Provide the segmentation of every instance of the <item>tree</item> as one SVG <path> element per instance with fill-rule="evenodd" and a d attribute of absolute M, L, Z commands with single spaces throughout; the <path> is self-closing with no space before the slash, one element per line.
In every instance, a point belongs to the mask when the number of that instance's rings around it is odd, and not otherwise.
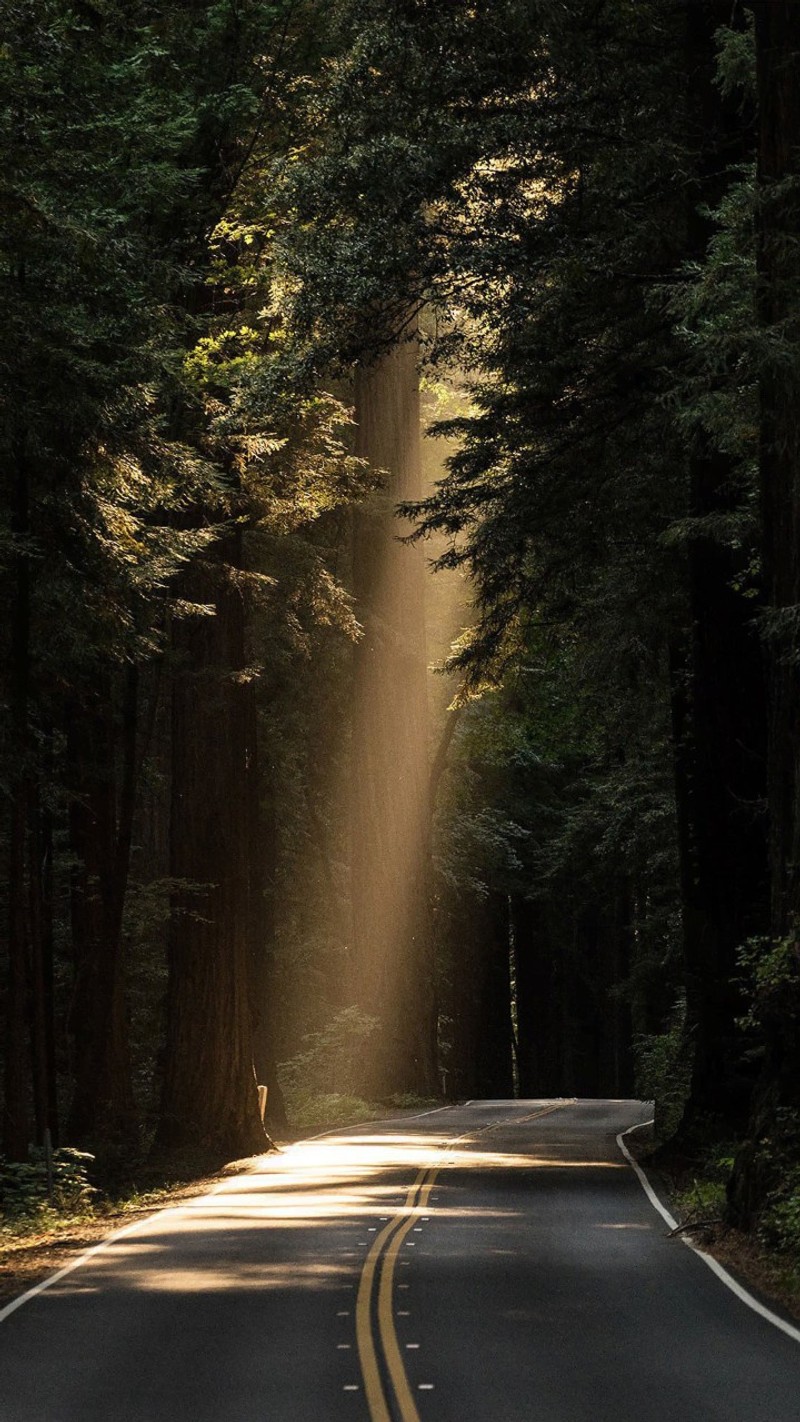
<path fill-rule="evenodd" d="M 796 1162 L 800 1125 L 800 958 L 797 941 L 798 891 L 798 693 L 797 608 L 800 603 L 800 566 L 796 533 L 798 512 L 797 468 L 800 461 L 797 346 L 798 284 L 798 153 L 800 149 L 800 13 L 793 4 L 755 4 L 758 111 L 758 313 L 761 331 L 760 398 L 760 487 L 766 612 L 764 626 L 769 667 L 767 776 L 769 817 L 770 931 L 756 959 L 756 1013 L 765 1032 L 765 1059 L 745 1142 L 739 1154 L 730 1190 L 733 1213 L 740 1223 L 751 1224 L 770 1192 L 785 1185 L 787 1165 Z"/>
<path fill-rule="evenodd" d="M 253 1062 L 250 991 L 249 864 L 260 847 L 249 839 L 251 824 L 244 810 L 250 797 L 249 782 L 256 772 L 254 721 L 248 707 L 254 693 L 246 663 L 243 595 L 235 575 L 241 559 L 240 537 L 225 549 L 227 560 L 194 567 L 183 576 L 182 589 L 187 602 L 207 611 L 182 618 L 173 631 L 173 654 L 176 660 L 172 691 L 172 786 L 170 828 L 171 876 L 176 884 L 171 925 L 164 1084 L 156 1147 L 162 1153 L 193 1146 L 221 1159 L 254 1152 L 267 1144 L 258 1113 Z"/>

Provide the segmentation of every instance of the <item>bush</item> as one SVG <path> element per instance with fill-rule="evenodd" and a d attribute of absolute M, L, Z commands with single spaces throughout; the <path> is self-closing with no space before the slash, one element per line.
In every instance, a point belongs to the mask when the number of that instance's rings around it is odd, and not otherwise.
<path fill-rule="evenodd" d="M 700 1173 L 693 1178 L 691 1187 L 680 1189 L 675 1198 L 678 1214 L 684 1222 L 717 1221 L 724 1219 L 727 1207 L 727 1186 L 733 1165 L 735 1144 L 728 1143 L 705 1153 L 700 1163 Z"/>
<path fill-rule="evenodd" d="M 370 1040 L 377 1033 L 379 1022 L 353 1005 L 337 1013 L 322 1030 L 305 1036 L 305 1050 L 278 1067 L 279 1082 L 287 1097 L 287 1101 L 304 1094 L 330 1094 L 357 1095 L 364 1077 L 363 1064 Z"/>
<path fill-rule="evenodd" d="M 53 1194 L 48 1195 L 47 1167 L 44 1148 L 34 1147 L 31 1152 L 31 1161 L 24 1163 L 0 1161 L 0 1207 L 7 1218 L 14 1221 L 34 1218 L 52 1211 L 68 1214 L 81 1213 L 91 1209 L 98 1192 L 89 1181 L 87 1171 L 94 1158 L 92 1154 L 65 1147 L 53 1151 Z"/>
<path fill-rule="evenodd" d="M 316 1093 L 307 1091 L 287 1089 L 287 1112 L 292 1126 L 298 1130 L 321 1131 L 358 1124 L 380 1115 L 380 1108 L 356 1096 L 338 1093 Z"/>
<path fill-rule="evenodd" d="M 787 1179 L 780 1191 L 772 1196 L 760 1218 L 758 1230 L 759 1238 L 767 1247 L 794 1258 L 800 1263 L 800 1168 L 796 1168 Z"/>
<path fill-rule="evenodd" d="M 771 1134 L 759 1142 L 758 1159 L 763 1178 L 770 1184 L 764 1206 L 758 1220 L 757 1230 L 760 1240 L 768 1248 L 786 1256 L 800 1266 L 800 1113 L 790 1108 L 782 1108 L 776 1112 Z"/>
<path fill-rule="evenodd" d="M 690 1087 L 692 1063 L 692 1053 L 686 1038 L 686 999 L 680 998 L 673 1009 L 666 1032 L 658 1034 L 640 1034 L 634 1042 L 634 1066 L 636 1091 L 641 1100 L 653 1100 L 655 1104 L 655 1133 L 660 1140 L 667 1140 L 674 1134 L 680 1124 Z"/>

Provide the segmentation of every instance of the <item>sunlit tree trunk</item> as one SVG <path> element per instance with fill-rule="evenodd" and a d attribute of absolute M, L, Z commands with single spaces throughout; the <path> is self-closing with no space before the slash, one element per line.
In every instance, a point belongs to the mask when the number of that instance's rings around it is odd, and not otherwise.
<path fill-rule="evenodd" d="M 267 1116 L 270 1126 L 286 1127 L 287 1121 L 285 1101 L 278 1078 L 275 1051 L 275 927 L 274 882 L 277 854 L 277 828 L 273 793 L 265 795 L 264 777 L 268 774 L 259 755 L 258 708 L 255 694 L 249 694 L 245 708 L 247 744 L 249 748 L 248 777 L 245 788 L 248 799 L 247 807 L 248 925 L 250 971 L 250 999 L 252 1020 L 254 1069 L 257 1081 L 268 1089 Z"/>
<path fill-rule="evenodd" d="M 395 516 L 395 504 L 422 496 L 417 342 L 408 333 L 381 360 L 356 374 L 357 453 L 389 474 L 385 488 L 360 509 L 356 517 L 354 578 L 358 617 L 364 631 L 356 653 L 352 769 L 352 901 L 353 929 L 351 984 L 352 998 L 381 1022 L 370 1086 L 373 1091 L 409 1090 L 430 1091 L 435 1079 L 435 1027 L 433 974 L 429 922 L 429 782 L 423 550 L 399 543 L 399 536 L 408 531 Z"/>

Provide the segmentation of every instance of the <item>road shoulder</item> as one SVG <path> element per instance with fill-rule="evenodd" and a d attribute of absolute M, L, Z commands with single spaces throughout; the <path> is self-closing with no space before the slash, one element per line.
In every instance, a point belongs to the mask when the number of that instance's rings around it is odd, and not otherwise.
<path fill-rule="evenodd" d="M 709 1256 L 730 1273 L 736 1283 L 752 1294 L 759 1303 L 777 1312 L 796 1325 L 800 1324 L 800 1293 L 787 1268 L 786 1260 L 765 1248 L 753 1237 L 726 1225 L 719 1219 L 708 1220 L 687 1216 L 680 1207 L 680 1196 L 685 1193 L 686 1181 L 662 1162 L 656 1167 L 651 1158 L 656 1147 L 651 1127 L 626 1135 L 625 1144 L 632 1157 L 645 1173 L 652 1189 L 676 1220 L 679 1230 L 689 1235 L 692 1243 L 698 1251 Z"/>

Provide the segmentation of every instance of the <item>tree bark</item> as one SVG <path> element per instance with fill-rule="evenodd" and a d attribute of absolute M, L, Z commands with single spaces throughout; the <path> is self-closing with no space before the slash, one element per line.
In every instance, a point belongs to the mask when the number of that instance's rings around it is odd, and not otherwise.
<path fill-rule="evenodd" d="M 26 1161 L 30 1139 L 30 1106 L 26 1064 L 27 1050 L 27 988 L 29 940 L 27 847 L 30 787 L 30 576 L 28 540 L 30 533 L 30 495 L 29 472 L 21 440 L 15 451 L 12 527 L 15 539 L 12 604 L 10 611 L 10 644 L 9 689 L 11 733 L 11 772 L 8 870 L 9 874 L 8 969 L 6 1007 L 5 1074 L 3 1116 L 3 1152 L 10 1161 Z"/>
<path fill-rule="evenodd" d="M 254 1066 L 257 1082 L 267 1087 L 267 1119 L 272 1126 L 283 1127 L 287 1125 L 286 1106 L 277 1074 L 274 1026 L 274 961 L 275 939 L 274 879 L 276 867 L 277 828 L 273 793 L 266 797 L 268 809 L 264 808 L 262 801 L 265 789 L 259 745 L 258 709 L 254 685 L 249 685 L 245 711 L 247 722 L 247 741 L 250 748 L 246 789 L 248 800 L 247 816 L 248 924 L 251 978 L 250 987 Z"/>
<path fill-rule="evenodd" d="M 52 1144 L 58 1143 L 58 1106 L 55 1058 L 54 995 L 54 951 L 52 885 L 52 827 L 49 812 L 43 807 L 38 784 L 32 787 L 29 845 L 30 940 L 29 989 L 29 1008 L 35 1136 L 38 1145 L 43 1145 L 48 1130 Z"/>
<path fill-rule="evenodd" d="M 760 474 L 763 534 L 763 565 L 769 621 L 766 645 L 769 665 L 768 781 L 771 942 L 764 949 L 784 946 L 783 979 L 762 1006 L 766 1033 L 766 1054 L 745 1143 L 737 1158 L 729 1195 L 734 1220 L 748 1225 L 780 1178 L 786 1159 L 794 1163 L 800 1131 L 800 747 L 800 429 L 800 121 L 800 7 L 788 0 L 759 0 L 754 5 L 757 42 L 760 320 L 766 351 L 760 382 L 761 424 Z"/>
<path fill-rule="evenodd" d="M 250 879 L 247 811 L 249 778 L 254 772 L 253 719 L 248 713 L 249 685 L 246 671 L 243 592 L 235 572 L 241 568 L 241 535 L 235 535 L 183 576 L 181 597 L 214 608 L 214 615 L 183 618 L 173 628 L 171 850 L 171 877 L 176 881 L 169 938 L 169 975 L 163 1091 L 155 1147 L 156 1154 L 196 1151 L 209 1158 L 226 1159 L 265 1150 L 268 1142 L 259 1117 L 253 1058 L 251 1003 Z"/>
<path fill-rule="evenodd" d="M 743 1009 L 738 985 L 737 949 L 748 936 L 764 930 L 767 910 L 766 791 L 766 687 L 762 652 L 755 620 L 757 607 L 734 587 L 745 574 L 748 555 L 704 535 L 691 540 L 688 552 L 688 630 L 685 644 L 673 661 L 673 714 L 689 1048 L 693 1054 L 691 1089 L 680 1133 L 686 1143 L 707 1133 L 711 1121 L 726 1131 L 745 1120 L 751 1083 L 741 1068 L 741 1037 L 735 1024 Z M 698 164 L 687 216 L 687 251 L 701 261 L 713 228 L 700 206 L 718 204 L 730 182 L 730 164 L 746 160 L 752 140 L 736 103 L 723 101 L 715 82 L 715 31 L 730 20 L 729 7 L 717 0 L 708 0 L 687 8 L 687 55 L 689 119 L 696 131 Z M 688 513 L 697 518 L 734 510 L 738 496 L 729 457 L 717 453 L 699 433 L 690 457 Z"/>
<path fill-rule="evenodd" d="M 74 1046 L 74 1092 L 67 1123 L 69 1139 L 83 1145 L 135 1149 L 138 1138 L 138 1121 L 132 1083 L 122 941 L 122 921 L 129 866 L 135 793 L 137 700 L 135 669 L 126 672 L 119 731 L 110 674 L 100 678 L 92 696 L 70 708 L 67 738 L 70 842 L 74 860 L 72 875 L 72 928 L 75 980 L 69 1019 Z"/>
<path fill-rule="evenodd" d="M 480 930 L 479 948 L 478 1027 L 475 1048 L 477 1074 L 477 1095 L 487 1098 L 511 1098 L 514 1093 L 514 1049 L 511 1001 L 509 920 L 507 895 L 494 891 L 478 911 Z"/>

